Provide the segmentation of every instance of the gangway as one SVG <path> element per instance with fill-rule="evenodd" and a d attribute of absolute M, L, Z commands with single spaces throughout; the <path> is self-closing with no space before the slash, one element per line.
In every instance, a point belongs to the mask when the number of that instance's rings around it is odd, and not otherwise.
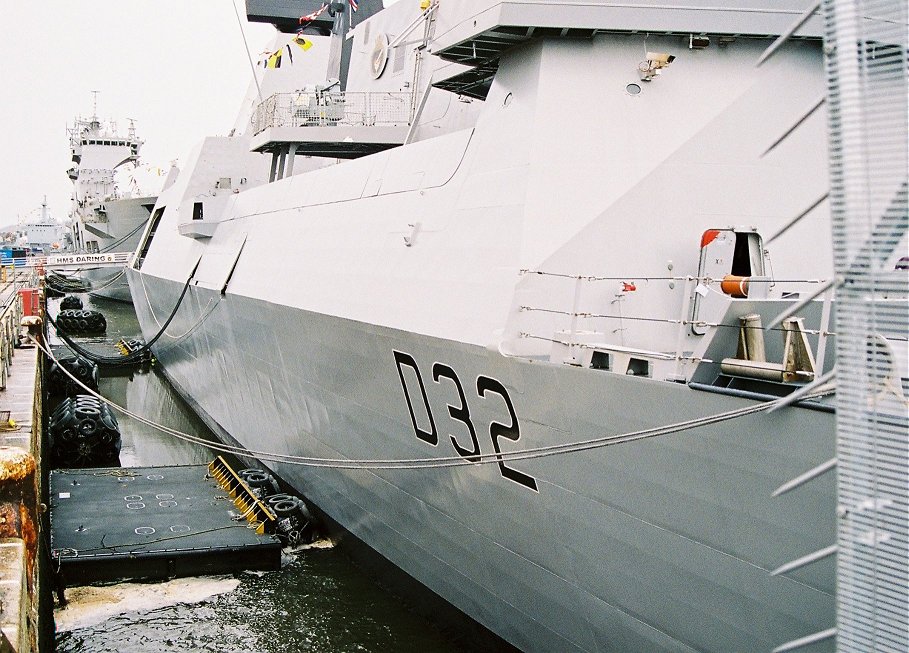
<path fill-rule="evenodd" d="M 26 257 L 21 265 L 17 259 L 15 267 L 54 269 L 70 269 L 88 266 L 93 267 L 124 267 L 130 263 L 134 252 L 118 252 L 116 253 L 101 253 L 97 254 L 81 253 Z"/>

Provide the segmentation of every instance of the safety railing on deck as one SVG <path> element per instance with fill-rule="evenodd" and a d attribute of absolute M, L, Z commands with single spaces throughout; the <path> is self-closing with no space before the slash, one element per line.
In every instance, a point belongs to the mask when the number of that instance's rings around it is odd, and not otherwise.
<path fill-rule="evenodd" d="M 22 299 L 18 291 L 20 288 L 28 286 L 33 279 L 32 271 L 16 270 L 11 266 L 3 266 L 0 278 L 0 390 L 5 388 L 17 338 L 19 333 L 19 327 L 23 313 Z"/>
<path fill-rule="evenodd" d="M 830 292 L 823 292 L 829 285 L 826 279 L 746 279 L 742 294 L 732 294 L 726 280 L 691 276 L 631 276 L 611 277 L 529 270 L 520 270 L 521 276 L 536 276 L 551 283 L 525 299 L 518 309 L 516 337 L 564 347 L 569 361 L 582 360 L 581 351 L 607 349 L 655 360 L 675 361 L 679 376 L 683 362 L 719 362 L 700 357 L 687 350 L 690 344 L 685 337 L 697 326 L 701 334 L 717 328 L 742 329 L 740 322 L 731 323 L 696 315 L 692 308 L 693 296 L 712 294 L 727 299 L 747 297 L 747 285 L 792 283 L 820 289 L 807 300 L 822 294 L 823 308 L 819 329 L 801 328 L 799 332 L 817 337 L 817 367 L 823 369 L 827 338 L 837 335 L 830 330 L 832 297 Z M 643 314 L 626 308 L 626 304 L 635 300 L 636 295 L 659 293 L 664 298 L 655 303 L 664 309 L 664 314 L 649 312 Z M 624 333 L 644 331 L 650 336 L 644 340 L 662 341 L 666 347 L 658 351 L 629 346 Z M 760 328 L 785 333 L 787 327 Z M 653 309 L 653 302 L 647 302 L 645 310 Z M 668 346 L 674 333 L 674 347 Z M 800 308 L 804 302 L 792 302 Z M 562 282 L 559 287 L 550 282 Z M 594 305 L 600 310 L 589 310 Z M 593 342 L 584 341 L 593 336 Z"/>
<path fill-rule="evenodd" d="M 339 92 L 335 93 L 302 91 L 291 93 L 279 93 L 272 95 L 257 106 L 252 119 L 253 134 L 257 134 L 269 128 L 282 127 L 332 126 L 336 125 L 357 126 L 408 126 L 411 116 L 412 94 L 404 92 Z"/>

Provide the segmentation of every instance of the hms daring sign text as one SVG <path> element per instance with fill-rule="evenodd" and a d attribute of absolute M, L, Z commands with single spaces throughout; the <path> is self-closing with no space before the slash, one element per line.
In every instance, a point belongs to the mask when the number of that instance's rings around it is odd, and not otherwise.
<path fill-rule="evenodd" d="M 81 264 L 88 263 L 92 264 L 105 263 L 120 263 L 124 262 L 123 258 L 114 254 L 81 254 L 77 255 L 69 255 L 47 256 L 47 265 L 62 265 Z"/>

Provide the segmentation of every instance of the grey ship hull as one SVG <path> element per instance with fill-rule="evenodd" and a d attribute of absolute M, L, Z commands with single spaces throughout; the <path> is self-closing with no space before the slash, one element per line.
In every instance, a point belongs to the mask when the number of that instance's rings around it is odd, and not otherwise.
<path fill-rule="evenodd" d="M 785 576 L 770 576 L 775 567 L 835 541 L 833 478 L 830 474 L 783 498 L 770 498 L 774 488 L 833 454 L 833 415 L 795 408 L 616 446 L 508 464 L 536 481 L 538 492 L 505 477 L 498 465 L 408 470 L 335 469 L 268 463 L 280 475 L 352 534 L 458 609 L 525 651 L 767 651 L 783 642 L 829 627 L 834 615 L 834 566 L 828 559 Z M 458 395 L 447 377 L 432 381 L 433 362 L 445 363 L 461 381 L 476 425 L 508 424 L 509 414 L 500 394 L 479 398 L 473 386 L 481 375 L 500 380 L 520 417 L 521 443 L 502 441 L 504 450 L 573 442 L 715 414 L 751 403 L 747 400 L 696 391 L 686 386 L 498 355 L 484 348 L 330 316 L 192 286 L 168 332 L 183 338 L 162 340 L 156 353 L 171 379 L 212 424 L 249 449 L 333 459 L 407 459 L 454 455 L 451 438 L 467 446 L 469 435 L 446 419 L 446 406 L 458 406 Z M 129 269 L 133 295 L 152 299 L 135 305 L 147 338 L 176 304 L 183 284 Z M 393 352 L 409 353 L 420 372 L 439 431 L 435 448 L 415 436 L 416 426 L 428 430 L 425 414 L 410 417 L 404 387 L 415 388 L 416 374 L 405 365 L 400 376 Z M 491 451 L 490 434 L 476 427 L 480 450 Z"/>
<path fill-rule="evenodd" d="M 101 241 L 104 252 L 131 252 L 135 250 L 157 196 L 144 196 L 110 201 L 105 205 L 107 220 L 104 233 L 106 237 Z M 113 268 L 93 268 L 80 271 L 80 277 L 87 282 L 92 289 L 90 295 L 127 303 L 132 302 L 129 285 L 125 274 L 119 274 L 123 271 Z"/>
<path fill-rule="evenodd" d="M 126 276 L 122 275 L 118 278 L 119 270 L 104 268 L 97 268 L 81 271 L 80 276 L 95 290 L 89 291 L 91 296 L 128 303 L 133 302 Z"/>
<path fill-rule="evenodd" d="M 370 156 L 255 186 L 253 175 L 274 180 L 250 136 L 204 140 L 160 202 L 129 276 L 143 333 L 150 339 L 178 306 L 155 352 L 169 376 L 216 429 L 249 450 L 322 459 L 325 465 L 268 464 L 343 528 L 459 610 L 526 651 L 765 651 L 834 625 L 834 562 L 829 558 L 777 577 L 772 570 L 835 542 L 834 478 L 829 474 L 775 499 L 774 489 L 835 455 L 833 414 L 798 407 L 720 421 L 663 435 L 570 453 L 474 465 L 464 459 L 627 434 L 754 405 L 754 400 L 696 389 L 677 380 L 714 384 L 724 358 L 737 355 L 738 317 L 758 311 L 767 323 L 828 275 L 829 216 L 821 209 L 790 230 L 792 219 L 827 189 L 824 115 L 805 112 L 824 90 L 821 43 L 798 41 L 779 49 L 771 66 L 753 66 L 777 28 L 764 24 L 759 38 L 695 52 L 675 35 L 607 34 L 585 39 L 532 39 L 505 52 L 475 122 Z M 495 12 L 471 16 L 475 3 L 441 3 L 434 52 L 475 57 L 464 43 Z M 771 240 L 778 287 L 735 300 L 710 283 L 731 274 L 763 279 L 770 266 L 760 234 Z M 649 54 L 677 53 L 671 72 L 645 90 L 638 86 L 642 45 Z M 554 21 L 568 4 L 585 13 L 598 3 L 538 3 Z M 381 469 L 347 461 L 414 461 L 408 469 Z M 802 311 L 815 335 L 821 333 L 817 306 Z M 775 338 L 768 338 L 767 362 L 785 360 Z M 754 23 L 753 11 L 734 12 L 742 30 Z M 246 179 L 248 189 L 222 187 L 220 180 Z M 427 469 L 425 460 L 451 459 L 453 466 Z M 804 256 L 809 233 L 816 256 Z"/>

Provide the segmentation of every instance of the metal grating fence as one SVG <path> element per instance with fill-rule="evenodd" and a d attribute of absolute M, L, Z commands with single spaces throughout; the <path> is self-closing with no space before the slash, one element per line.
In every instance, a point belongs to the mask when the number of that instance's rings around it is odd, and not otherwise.
<path fill-rule="evenodd" d="M 413 95 L 405 92 L 301 92 L 291 93 L 276 93 L 259 104 L 256 108 L 252 117 L 253 134 L 257 134 L 268 128 L 279 127 L 319 127 L 340 125 L 369 127 L 378 126 L 408 126 L 411 116 Z"/>
<path fill-rule="evenodd" d="M 909 652 L 909 420 L 907 354 L 909 276 L 907 178 L 909 167 L 907 45 L 907 0 L 824 0 L 827 30 L 828 105 L 830 124 L 831 201 L 837 285 L 837 438 L 839 522 L 838 535 L 837 642 L 838 651 Z"/>

